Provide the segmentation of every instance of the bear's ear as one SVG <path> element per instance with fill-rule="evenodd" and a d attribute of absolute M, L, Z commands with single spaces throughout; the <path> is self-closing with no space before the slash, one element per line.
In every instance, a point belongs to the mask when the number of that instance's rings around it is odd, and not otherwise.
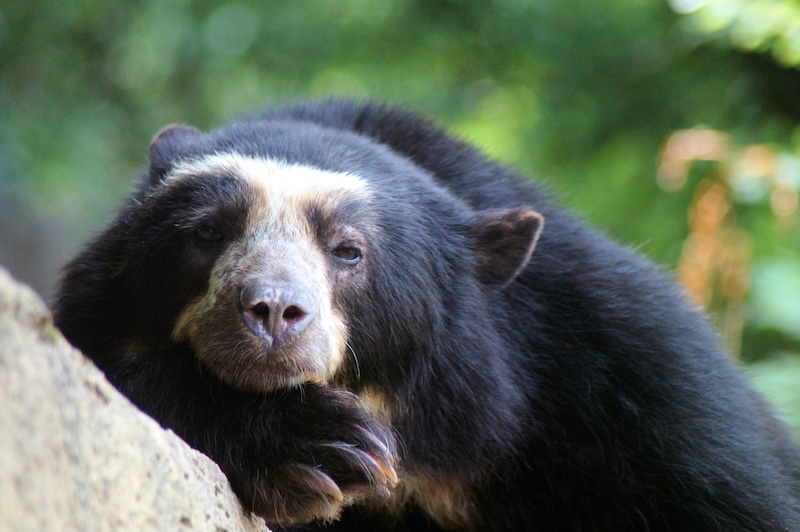
<path fill-rule="evenodd" d="M 196 127 L 180 124 L 171 124 L 166 126 L 157 133 L 152 140 L 149 147 L 150 163 L 148 178 L 148 185 L 153 186 L 159 183 L 192 142 L 200 138 L 202 134 Z"/>
<path fill-rule="evenodd" d="M 540 213 L 524 208 L 517 208 L 503 211 L 484 211 L 477 214 L 474 227 L 476 239 L 475 243 L 478 262 L 477 273 L 480 281 L 489 287 L 498 290 L 507 287 L 522 271 L 529 261 L 544 224 L 544 218 Z"/>

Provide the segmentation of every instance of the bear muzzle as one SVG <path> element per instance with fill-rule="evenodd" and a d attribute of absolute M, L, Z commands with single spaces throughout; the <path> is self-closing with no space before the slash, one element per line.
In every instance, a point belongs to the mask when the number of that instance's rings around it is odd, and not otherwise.
<path fill-rule="evenodd" d="M 316 314 L 315 301 L 308 290 L 297 282 L 266 278 L 257 278 L 246 281 L 239 292 L 239 307 L 242 318 L 247 327 L 269 347 L 277 346 L 298 336 L 313 322 Z"/>

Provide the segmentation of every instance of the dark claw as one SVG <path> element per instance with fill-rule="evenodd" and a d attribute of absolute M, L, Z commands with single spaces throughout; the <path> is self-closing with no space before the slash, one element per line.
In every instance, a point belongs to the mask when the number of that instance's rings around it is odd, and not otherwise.
<path fill-rule="evenodd" d="M 398 482 L 398 477 L 394 468 L 394 459 L 388 454 L 389 462 L 388 464 L 371 453 L 365 451 L 365 454 L 372 459 L 381 470 L 384 475 L 390 482 L 388 482 L 390 488 L 395 486 Z"/>
<path fill-rule="evenodd" d="M 393 467 L 387 465 L 386 461 L 378 457 L 372 452 L 366 451 L 349 444 L 332 443 L 323 445 L 334 452 L 337 460 L 343 463 L 336 468 L 342 472 L 346 472 L 348 476 L 342 476 L 338 483 L 348 490 L 360 491 L 368 487 L 375 489 L 383 495 L 388 497 L 390 488 L 397 484 L 397 475 Z M 387 455 L 387 461 L 391 455 Z"/>
<path fill-rule="evenodd" d="M 302 465 L 296 465 L 297 469 L 304 470 L 306 475 L 309 477 L 306 481 L 307 486 L 312 490 L 329 497 L 338 503 L 344 501 L 344 496 L 336 483 L 328 475 L 317 469 L 310 466 Z"/>

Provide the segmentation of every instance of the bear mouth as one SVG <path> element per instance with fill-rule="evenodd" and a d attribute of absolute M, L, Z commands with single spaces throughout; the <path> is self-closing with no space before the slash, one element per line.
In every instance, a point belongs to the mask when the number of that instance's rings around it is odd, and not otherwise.
<path fill-rule="evenodd" d="M 247 326 L 243 324 L 235 334 L 209 334 L 202 339 L 198 338 L 193 343 L 193 348 L 202 364 L 221 380 L 234 387 L 245 391 L 261 393 L 300 385 L 309 382 L 324 384 L 329 380 L 330 348 L 321 345 L 323 339 L 307 334 L 292 337 L 279 342 L 271 341 L 263 335 L 254 332 Z"/>

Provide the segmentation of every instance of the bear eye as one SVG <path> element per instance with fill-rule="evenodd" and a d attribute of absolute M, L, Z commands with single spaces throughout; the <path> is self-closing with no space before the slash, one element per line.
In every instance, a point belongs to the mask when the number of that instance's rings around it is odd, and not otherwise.
<path fill-rule="evenodd" d="M 195 231 L 197 238 L 205 242 L 214 242 L 218 241 L 222 239 L 222 234 L 215 229 L 209 226 L 202 226 Z"/>
<path fill-rule="evenodd" d="M 358 248 L 347 245 L 341 245 L 332 250 L 333 256 L 337 258 L 341 262 L 347 265 L 356 265 L 362 258 L 362 252 Z"/>

